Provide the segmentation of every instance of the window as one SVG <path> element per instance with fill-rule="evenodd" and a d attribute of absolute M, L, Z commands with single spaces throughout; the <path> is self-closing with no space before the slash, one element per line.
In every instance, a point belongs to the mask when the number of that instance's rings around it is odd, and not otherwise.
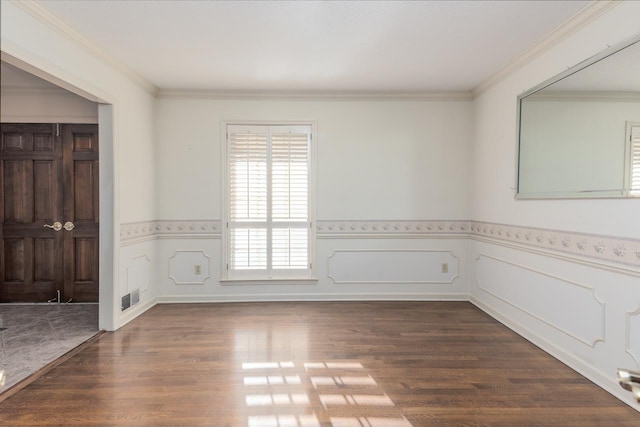
<path fill-rule="evenodd" d="M 630 195 L 640 197 L 640 124 L 630 124 L 628 128 L 629 128 L 628 136 L 630 144 L 629 179 L 629 185 Z"/>
<path fill-rule="evenodd" d="M 227 125 L 226 214 L 226 257 L 227 279 L 251 279 L 310 278 L 312 269 L 312 258 L 311 177 L 311 125 Z"/>

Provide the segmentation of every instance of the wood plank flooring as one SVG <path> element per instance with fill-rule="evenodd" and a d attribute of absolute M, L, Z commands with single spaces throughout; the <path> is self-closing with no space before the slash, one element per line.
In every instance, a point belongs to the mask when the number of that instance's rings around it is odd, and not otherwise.
<path fill-rule="evenodd" d="M 520 426 L 640 426 L 640 414 L 471 305 L 463 302 L 315 302 L 311 303 L 259 303 L 159 305 L 115 333 L 104 333 L 79 353 L 0 404 L 0 425 L 120 426 L 319 427 Z"/>

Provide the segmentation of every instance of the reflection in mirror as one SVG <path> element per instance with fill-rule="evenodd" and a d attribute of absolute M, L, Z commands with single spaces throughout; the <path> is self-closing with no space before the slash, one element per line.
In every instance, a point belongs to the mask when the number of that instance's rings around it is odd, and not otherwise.
<path fill-rule="evenodd" d="M 527 92 L 519 97 L 519 145 L 517 198 L 572 198 L 640 196 L 640 35 L 586 61 Z"/>

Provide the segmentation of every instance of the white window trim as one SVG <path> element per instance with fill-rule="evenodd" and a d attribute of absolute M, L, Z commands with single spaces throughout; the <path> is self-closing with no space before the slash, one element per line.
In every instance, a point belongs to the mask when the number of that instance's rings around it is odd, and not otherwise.
<path fill-rule="evenodd" d="M 632 184 L 631 179 L 633 171 L 633 155 L 632 132 L 632 128 L 640 129 L 640 122 L 634 122 L 626 121 L 625 144 L 625 158 L 624 181 L 624 194 L 628 197 L 640 197 L 640 193 L 636 192 L 632 192 L 631 185 Z"/>
<path fill-rule="evenodd" d="M 316 121 L 310 120 L 296 121 L 286 120 L 278 121 L 272 120 L 268 121 L 260 120 L 222 120 L 221 125 L 221 146 L 222 180 L 221 178 L 223 199 L 222 210 L 223 221 L 222 226 L 222 263 L 220 283 L 224 285 L 308 285 L 317 284 L 316 235 L 316 192 L 317 146 L 318 142 Z M 229 196 L 228 162 L 227 153 L 228 149 L 227 130 L 228 125 L 247 126 L 261 125 L 266 126 L 295 126 L 299 125 L 311 127 L 310 167 L 309 176 L 309 220 L 310 224 L 309 235 L 309 258 L 310 268 L 305 276 L 263 277 L 252 277 L 250 273 L 245 277 L 230 277 L 228 268 L 229 260 L 229 230 L 227 226 L 229 219 L 230 195 Z"/>

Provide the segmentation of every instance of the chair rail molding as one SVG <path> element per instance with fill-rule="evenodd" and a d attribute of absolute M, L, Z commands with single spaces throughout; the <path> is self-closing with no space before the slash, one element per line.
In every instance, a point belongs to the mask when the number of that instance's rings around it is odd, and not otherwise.
<path fill-rule="evenodd" d="M 317 238 L 433 238 L 469 238 L 470 221 L 466 220 L 323 220 L 316 223 Z"/>
<path fill-rule="evenodd" d="M 120 229 L 120 238 L 123 245 L 138 243 L 142 241 L 161 238 L 221 238 L 221 220 L 155 220 L 153 221 L 137 222 L 121 224 Z"/>
<path fill-rule="evenodd" d="M 559 254 L 573 260 L 582 259 L 598 267 L 611 267 L 617 271 L 640 277 L 640 239 L 601 235 L 522 226 L 472 221 L 470 225 L 470 235 L 472 239 L 510 246 L 514 245 L 524 248 L 533 248 L 547 254 Z"/>
<path fill-rule="evenodd" d="M 537 253 L 633 276 L 640 277 L 640 239 L 636 238 L 621 237 L 487 222 L 463 220 L 318 220 L 315 226 L 317 239 L 471 239 Z M 176 219 L 126 223 L 120 224 L 120 238 L 122 246 L 134 244 L 149 240 L 168 238 L 199 238 L 222 239 L 222 220 L 184 220 Z"/>

